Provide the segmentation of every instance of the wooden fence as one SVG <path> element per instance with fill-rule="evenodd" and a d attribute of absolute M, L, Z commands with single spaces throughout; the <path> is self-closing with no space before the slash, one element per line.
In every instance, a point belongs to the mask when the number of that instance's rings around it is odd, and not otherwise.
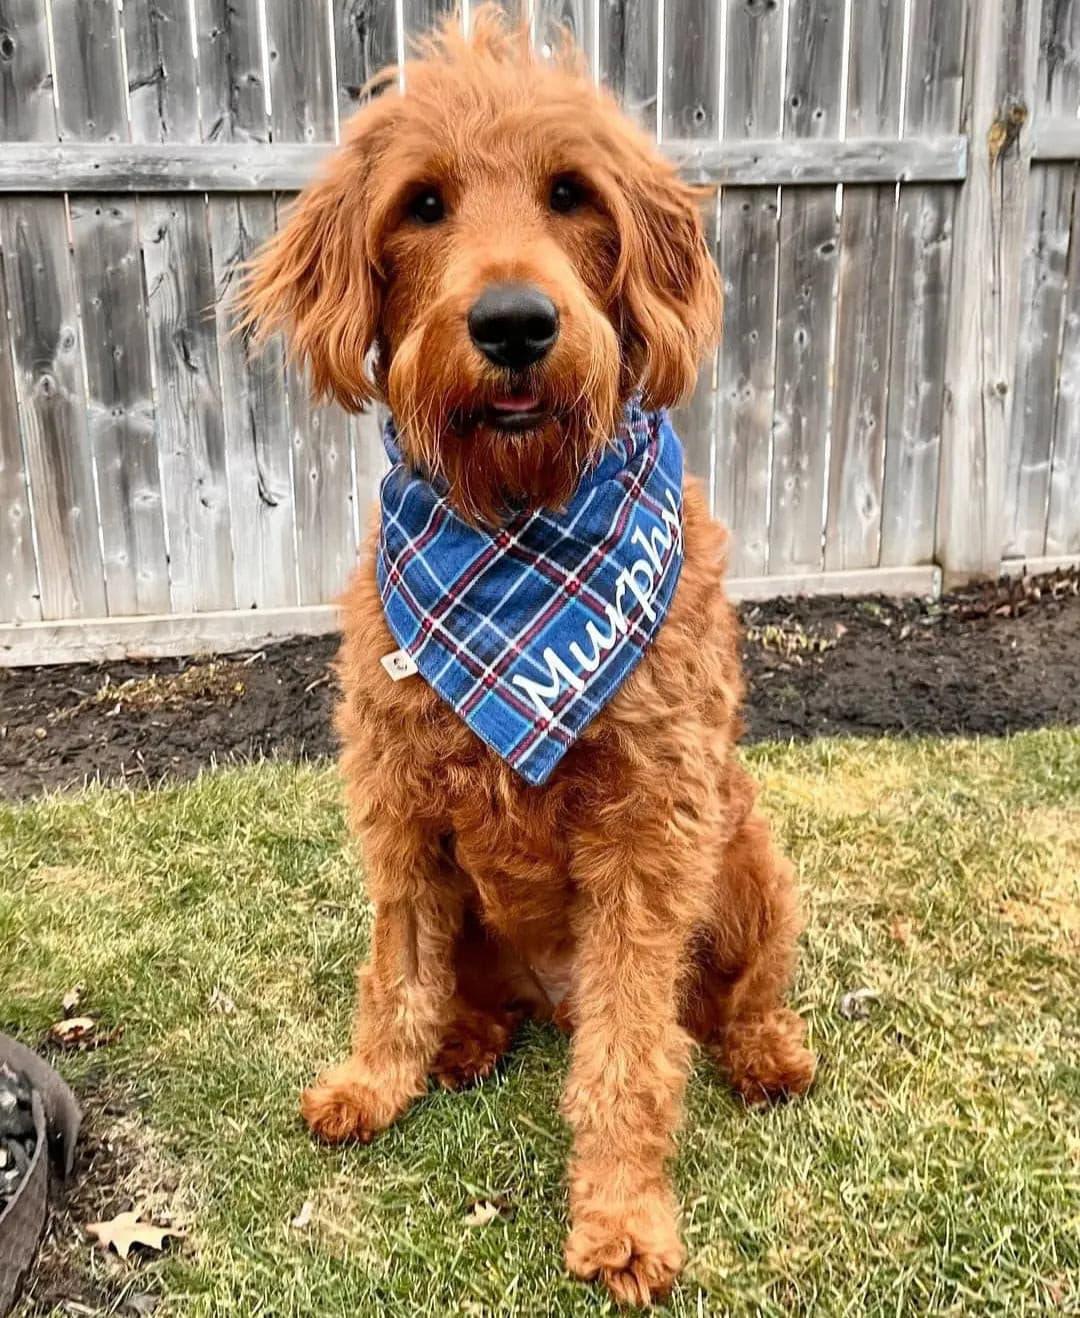
<path fill-rule="evenodd" d="M 741 595 L 811 590 L 935 590 L 940 579 L 997 573 L 1003 562 L 1045 566 L 1080 554 L 1080 190 L 1080 0 L 521 0 L 540 46 L 569 23 L 601 78 L 693 178 L 722 185 L 708 223 L 728 292 L 724 341 L 680 421 L 691 462 L 733 535 L 732 571 Z M 438 0 L 0 0 L 0 662 L 17 663 L 234 645 L 333 626 L 332 601 L 351 567 L 381 467 L 376 419 L 311 408 L 304 383 L 277 350 L 248 362 L 220 307 L 240 261 L 269 233 L 352 109 L 365 80 L 447 7 Z"/>

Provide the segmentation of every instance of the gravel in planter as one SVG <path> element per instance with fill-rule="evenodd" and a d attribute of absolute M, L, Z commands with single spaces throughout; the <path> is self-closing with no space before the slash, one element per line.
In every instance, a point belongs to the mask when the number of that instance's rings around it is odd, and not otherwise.
<path fill-rule="evenodd" d="M 4 1065 L 0 1065 L 0 1215 L 14 1198 L 30 1167 L 37 1141 L 32 1105 L 32 1093 L 28 1078 Z"/>

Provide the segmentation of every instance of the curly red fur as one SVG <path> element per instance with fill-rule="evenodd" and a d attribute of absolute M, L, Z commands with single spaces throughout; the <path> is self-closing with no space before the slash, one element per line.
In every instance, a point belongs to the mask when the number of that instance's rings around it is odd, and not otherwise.
<path fill-rule="evenodd" d="M 781 1006 L 799 932 L 791 867 L 776 852 L 734 751 L 742 693 L 736 624 L 722 587 L 723 533 L 709 518 L 697 482 L 686 481 L 683 570 L 667 621 L 643 661 L 541 788 L 526 786 L 420 679 L 390 683 L 378 660 L 396 646 L 382 614 L 370 542 L 344 602 L 338 722 L 351 828 L 362 844 L 375 921 L 371 962 L 362 970 L 352 1055 L 304 1094 L 303 1114 L 324 1139 L 371 1138 L 424 1090 L 429 1074 L 452 1086 L 486 1075 L 522 1013 L 551 1014 L 574 1033 L 564 1112 L 574 1131 L 567 1263 L 577 1275 L 603 1278 L 619 1299 L 643 1303 L 668 1290 L 684 1259 L 667 1171 L 693 1039 L 706 1043 L 748 1101 L 804 1091 L 814 1072 L 798 1018 Z M 347 129 L 342 147 L 250 270 L 244 296 L 247 321 L 264 334 L 282 326 L 311 369 L 315 391 L 356 409 L 379 397 L 394 410 L 406 462 L 445 481 L 464 515 L 494 522 L 511 500 L 552 507 L 566 500 L 611 433 L 627 396 L 641 390 L 649 407 L 671 405 L 687 393 L 720 325 L 719 281 L 703 236 L 698 196 L 565 53 L 549 67 L 487 7 L 479 9 L 467 42 L 448 27 L 406 65 L 404 94 L 391 74 Z M 561 333 L 549 356 L 528 371 L 527 387 L 543 400 L 547 419 L 522 435 L 505 435 L 483 420 L 504 379 L 468 340 L 465 313 L 487 283 L 508 278 L 537 285 L 558 307 Z M 428 227 L 410 216 L 408 203 L 420 188 L 438 188 L 447 217 Z M 555 214 L 547 203 L 553 177 L 572 176 L 583 198 L 572 214 Z"/>

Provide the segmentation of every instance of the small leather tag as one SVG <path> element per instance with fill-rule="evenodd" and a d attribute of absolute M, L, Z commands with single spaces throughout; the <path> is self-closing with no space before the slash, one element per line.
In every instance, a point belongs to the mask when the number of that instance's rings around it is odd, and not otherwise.
<path fill-rule="evenodd" d="M 405 649 L 399 649 L 382 657 L 380 662 L 393 681 L 398 681 L 416 674 L 418 670 L 417 665 Z"/>

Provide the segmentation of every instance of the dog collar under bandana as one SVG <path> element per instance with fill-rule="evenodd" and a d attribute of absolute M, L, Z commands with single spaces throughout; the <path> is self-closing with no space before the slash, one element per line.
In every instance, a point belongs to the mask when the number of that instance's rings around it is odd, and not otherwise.
<path fill-rule="evenodd" d="M 614 440 L 563 511 L 523 511 L 495 530 L 469 525 L 456 514 L 442 491 L 404 466 L 391 419 L 383 439 L 393 466 L 381 485 L 381 528 L 377 552 L 377 579 L 389 628 L 420 674 L 480 738 L 532 785 L 543 784 L 564 754 L 631 673 L 666 616 L 682 564 L 682 446 L 665 412 L 646 413 L 631 401 Z"/>

